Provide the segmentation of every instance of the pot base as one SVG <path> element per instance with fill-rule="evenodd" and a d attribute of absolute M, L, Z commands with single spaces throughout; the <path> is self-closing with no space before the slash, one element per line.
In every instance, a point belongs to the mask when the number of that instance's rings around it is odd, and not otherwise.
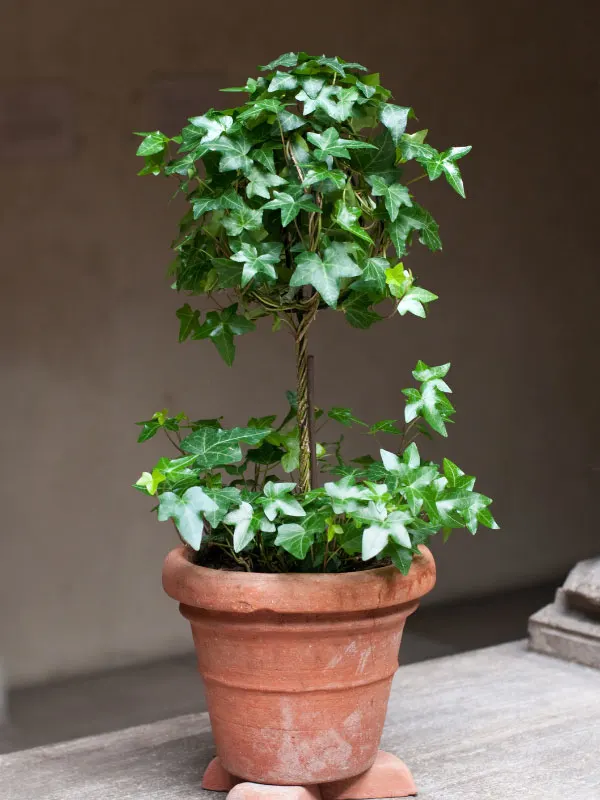
<path fill-rule="evenodd" d="M 379 798 L 402 798 L 415 795 L 417 791 L 413 778 L 407 766 L 398 757 L 383 751 L 379 751 L 373 766 L 365 772 L 355 777 L 316 786 L 272 786 L 242 781 L 225 770 L 218 757 L 214 758 L 205 770 L 202 783 L 203 788 L 208 790 L 228 792 L 227 800 L 306 800 L 375 800 Z"/>

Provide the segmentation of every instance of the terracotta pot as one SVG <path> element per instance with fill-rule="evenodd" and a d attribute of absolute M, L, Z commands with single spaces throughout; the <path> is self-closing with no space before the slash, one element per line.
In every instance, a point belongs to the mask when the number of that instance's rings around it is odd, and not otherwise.
<path fill-rule="evenodd" d="M 375 761 L 384 722 L 392 678 L 398 666 L 398 653 L 405 620 L 417 607 L 419 598 L 434 587 L 435 567 L 431 552 L 424 546 L 406 578 L 392 567 L 342 574 L 272 574 L 220 571 L 196 566 L 189 562 L 185 548 L 179 547 L 167 556 L 163 571 L 163 586 L 169 595 L 180 602 L 181 613 L 190 621 L 218 756 L 231 774 L 252 782 L 285 785 L 315 784 L 353 777 L 366 771 Z"/>

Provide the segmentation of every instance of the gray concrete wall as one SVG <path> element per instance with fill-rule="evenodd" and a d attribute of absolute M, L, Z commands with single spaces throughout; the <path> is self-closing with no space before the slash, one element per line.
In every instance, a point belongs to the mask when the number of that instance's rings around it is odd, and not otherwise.
<path fill-rule="evenodd" d="M 502 590 L 560 576 L 577 560 L 599 550 L 590 504 L 598 485 L 596 191 L 593 181 L 598 117 L 598 77 L 591 3 L 506 2 L 500 6 L 469 0 L 434 3 L 325 3 L 307 10 L 272 2 L 212 4 L 175 0 L 168 4 L 106 0 L 5 0 L 0 38 L 0 87 L 30 87 L 51 79 L 58 83 L 65 120 L 71 96 L 74 138 L 44 157 L 52 131 L 5 129 L 0 161 L 2 296 L 2 554 L 0 560 L 0 650 L 14 684 L 161 655 L 188 647 L 188 630 L 160 589 L 161 559 L 174 540 L 171 528 L 157 524 L 130 484 L 163 451 L 163 445 L 136 446 L 133 422 L 164 406 L 202 416 L 224 414 L 231 424 L 282 406 L 282 392 L 293 384 L 291 341 L 266 329 L 240 340 L 236 368 L 226 368 L 208 343 L 177 344 L 176 299 L 163 278 L 179 208 L 168 204 L 170 186 L 162 180 L 136 178 L 133 130 L 152 129 L 176 117 L 184 94 L 188 114 L 201 113 L 218 87 L 240 83 L 260 63 L 290 48 L 335 53 L 379 70 L 402 104 L 412 104 L 437 145 L 473 144 L 473 153 L 463 165 L 469 200 L 465 203 L 441 185 L 419 186 L 443 228 L 444 254 L 415 253 L 409 264 L 440 297 L 428 320 L 394 320 L 363 333 L 350 329 L 338 315 L 324 315 L 316 323 L 317 400 L 322 405 L 347 404 L 369 419 L 397 416 L 411 366 L 419 357 L 430 363 L 455 362 L 451 375 L 459 414 L 442 451 L 480 477 L 481 490 L 495 496 L 501 533 L 457 534 L 448 545 L 436 544 L 440 580 L 432 602 Z"/>

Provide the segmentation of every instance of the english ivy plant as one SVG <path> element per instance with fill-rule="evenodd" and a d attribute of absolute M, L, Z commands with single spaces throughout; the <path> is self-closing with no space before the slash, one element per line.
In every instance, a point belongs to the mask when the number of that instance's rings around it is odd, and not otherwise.
<path fill-rule="evenodd" d="M 406 575 L 420 545 L 441 529 L 446 537 L 455 528 L 497 527 L 489 509 L 491 499 L 473 490 L 475 480 L 446 458 L 441 467 L 422 458 L 414 439 L 420 434 L 445 436 L 454 411 L 445 378 L 451 365 L 429 366 L 419 360 L 412 374 L 419 387 L 406 388 L 403 420 L 360 421 L 349 408 L 316 409 L 312 397 L 312 357 L 308 355 L 308 331 L 317 314 L 328 309 L 341 311 L 350 325 L 364 330 L 386 318 L 410 314 L 424 318 L 437 295 L 419 284 L 403 260 L 416 242 L 435 252 L 441 248 L 438 226 L 430 213 L 416 201 L 411 186 L 419 180 L 444 178 L 461 197 L 466 196 L 458 162 L 471 147 L 451 147 L 441 152 L 427 142 L 428 130 L 407 131 L 413 109 L 395 104 L 375 73 L 352 61 L 289 52 L 260 68 L 262 75 L 225 91 L 248 95 L 243 105 L 192 117 L 177 136 L 145 131 L 137 152 L 146 162 L 139 174 L 174 176 L 188 204 L 173 245 L 172 288 L 189 296 L 206 296 L 215 308 L 202 312 L 188 301 L 178 309 L 179 339 L 210 339 L 227 365 L 234 363 L 237 337 L 254 331 L 257 318 L 271 317 L 274 332 L 284 327 L 295 339 L 297 387 L 288 394 L 289 412 L 280 422 L 275 415 L 249 419 L 245 427 L 224 428 L 221 419 L 194 419 L 162 410 L 141 423 L 140 442 L 163 431 L 177 450 L 176 458 L 163 458 L 136 482 L 136 489 L 158 498 L 158 519 L 172 519 L 182 540 L 198 552 L 198 564 L 255 571 L 344 571 L 391 562 Z M 368 455 L 346 461 L 342 453 L 343 435 L 320 435 L 324 426 L 359 427 L 367 436 L 392 438 L 376 460 Z"/>

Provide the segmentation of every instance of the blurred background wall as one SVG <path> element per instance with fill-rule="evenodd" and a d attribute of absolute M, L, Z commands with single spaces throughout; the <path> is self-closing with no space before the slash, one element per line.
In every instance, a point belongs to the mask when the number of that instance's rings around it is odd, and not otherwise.
<path fill-rule="evenodd" d="M 236 365 L 228 370 L 208 343 L 178 344 L 174 311 L 180 302 L 164 277 L 180 208 L 168 200 L 174 187 L 163 179 L 137 178 L 134 130 L 164 129 L 173 134 L 188 116 L 231 101 L 215 89 L 241 83 L 264 62 L 291 48 L 338 55 L 378 70 L 400 104 L 413 105 L 434 146 L 473 144 L 473 153 L 462 164 L 469 199 L 466 203 L 440 184 L 415 187 L 441 224 L 444 253 L 414 252 L 409 265 L 440 298 L 427 321 L 398 318 L 365 332 L 355 331 L 338 314 L 320 315 L 313 336 L 319 405 L 350 405 L 360 417 L 372 420 L 400 415 L 401 392 L 418 357 L 429 363 L 454 362 L 450 377 L 458 413 L 449 439 L 428 452 L 447 455 L 478 477 L 480 490 L 493 496 L 502 531 L 456 534 L 448 545 L 435 544 L 440 579 L 431 603 L 495 592 L 561 577 L 576 560 L 599 552 L 592 510 L 600 473 L 597 414 L 598 302 L 596 168 L 598 105 L 595 4 L 507 0 L 501 5 L 472 0 L 433 3 L 331 2 L 307 4 L 133 0 L 4 0 L 0 33 L 0 152 L 2 384 L 2 551 L 0 561 L 0 652 L 13 685 L 183 651 L 189 648 L 188 631 L 160 587 L 161 559 L 175 541 L 171 526 L 159 525 L 130 484 L 166 449 L 163 441 L 137 446 L 134 422 L 165 406 L 199 416 L 225 415 L 227 424 L 245 423 L 247 415 L 283 410 L 283 391 L 293 386 L 292 341 L 282 332 L 273 336 L 267 327 L 239 340 Z"/>

